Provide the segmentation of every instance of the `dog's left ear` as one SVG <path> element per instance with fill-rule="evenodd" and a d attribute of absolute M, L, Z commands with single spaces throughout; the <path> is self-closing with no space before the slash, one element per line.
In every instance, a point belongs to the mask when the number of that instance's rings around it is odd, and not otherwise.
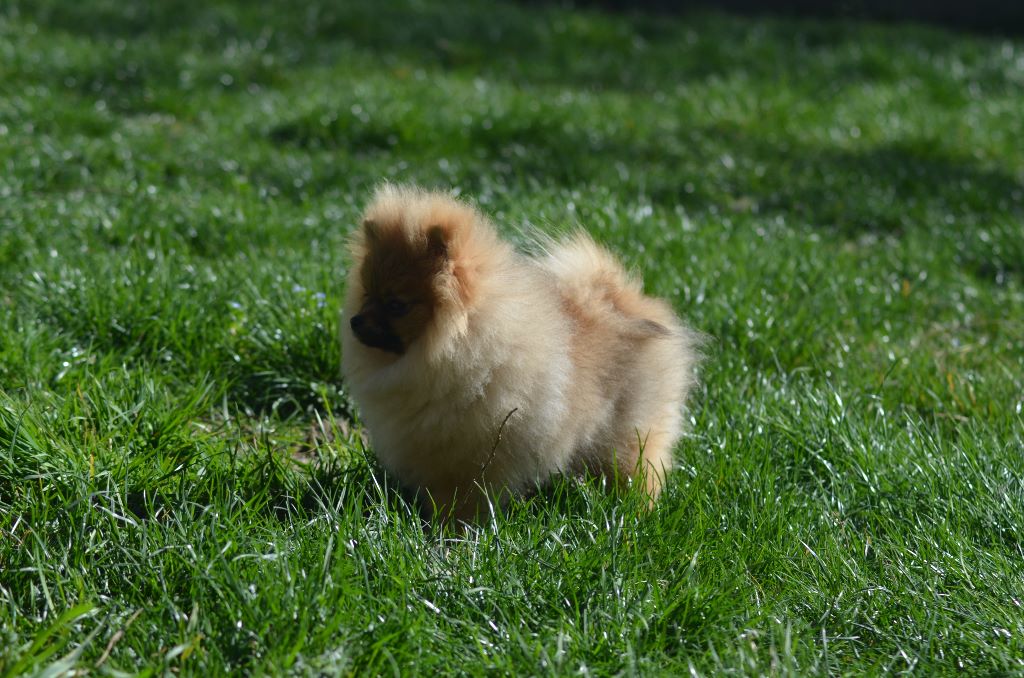
<path fill-rule="evenodd" d="M 442 225 L 438 224 L 428 227 L 426 234 L 427 242 L 427 251 L 433 258 L 444 260 L 449 258 L 449 248 L 448 241 L 449 235 L 446 229 Z"/>
<path fill-rule="evenodd" d="M 363 221 L 362 225 L 366 240 L 369 243 L 375 243 L 379 241 L 379 228 L 377 222 L 368 218 Z"/>

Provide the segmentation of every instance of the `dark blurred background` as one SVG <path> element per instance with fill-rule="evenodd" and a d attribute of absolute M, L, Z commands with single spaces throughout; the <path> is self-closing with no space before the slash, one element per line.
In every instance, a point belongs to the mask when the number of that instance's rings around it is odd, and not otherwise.
<path fill-rule="evenodd" d="M 1024 32 L 1024 0 L 976 0 L 972 2 L 949 0 L 845 0 L 820 2 L 813 0 L 577 0 L 571 3 L 557 3 L 580 7 L 596 7 L 617 11 L 628 11 L 632 10 L 677 13 L 700 9 L 717 9 L 748 14 L 771 14 L 794 17 L 805 16 L 811 18 L 844 18 L 885 22 L 894 21 L 913 21 L 972 31 L 1019 34 Z M 546 0 L 531 0 L 542 4 Z"/>

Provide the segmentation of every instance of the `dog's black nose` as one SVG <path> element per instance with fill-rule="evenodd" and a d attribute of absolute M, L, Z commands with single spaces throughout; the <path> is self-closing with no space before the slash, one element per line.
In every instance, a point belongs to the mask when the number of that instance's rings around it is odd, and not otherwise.
<path fill-rule="evenodd" d="M 355 331 L 359 329 L 365 325 L 365 318 L 361 315 L 356 315 L 351 318 L 350 323 L 351 328 Z"/>

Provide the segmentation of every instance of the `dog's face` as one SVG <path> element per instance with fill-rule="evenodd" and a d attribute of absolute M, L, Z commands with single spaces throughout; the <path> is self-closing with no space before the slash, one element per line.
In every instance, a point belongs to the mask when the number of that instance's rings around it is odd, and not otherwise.
<path fill-rule="evenodd" d="M 363 225 L 363 254 L 358 274 L 363 293 L 361 304 L 349 321 L 354 336 L 366 346 L 399 355 L 425 333 L 443 300 L 438 281 L 447 268 L 448 258 L 445 229 L 440 226 L 431 226 L 423 230 L 410 230 L 368 219 Z"/>

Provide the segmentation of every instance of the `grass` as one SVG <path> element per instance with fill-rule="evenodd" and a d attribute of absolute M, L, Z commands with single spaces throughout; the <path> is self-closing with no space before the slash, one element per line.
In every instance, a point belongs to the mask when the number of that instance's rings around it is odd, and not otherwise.
<path fill-rule="evenodd" d="M 0 18 L 0 674 L 110 673 L 605 674 L 1021 673 L 1024 655 L 1024 42 L 907 26 L 740 18 L 714 14 L 652 17 L 482 3 L 144 3 L 11 0 Z M 645 284 L 713 338 L 675 475 L 656 513 L 640 516 L 640 498 L 566 481 L 467 535 L 423 531 L 408 507 L 379 488 L 339 371 L 337 317 L 346 265 L 343 243 L 373 185 L 382 178 L 455 188 L 479 202 L 513 236 L 522 227 L 580 223 L 645 274 Z"/>

